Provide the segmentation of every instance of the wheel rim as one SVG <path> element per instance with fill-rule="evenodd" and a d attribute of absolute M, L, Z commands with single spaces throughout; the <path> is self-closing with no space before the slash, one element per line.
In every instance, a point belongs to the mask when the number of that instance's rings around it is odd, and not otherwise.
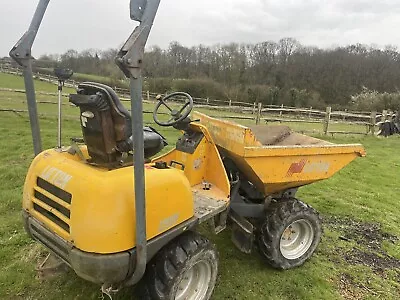
<path fill-rule="evenodd" d="M 280 241 L 280 250 L 282 255 L 287 259 L 293 260 L 299 258 L 305 254 L 309 249 L 313 243 L 314 235 L 314 230 L 311 223 L 308 220 L 302 219 L 294 222 L 287 227 L 282 234 Z"/>
<path fill-rule="evenodd" d="M 210 263 L 205 261 L 199 261 L 184 273 L 181 282 L 179 283 L 177 293 L 175 299 L 178 300 L 201 300 L 205 299 L 211 280 L 212 273 L 212 269 Z"/>

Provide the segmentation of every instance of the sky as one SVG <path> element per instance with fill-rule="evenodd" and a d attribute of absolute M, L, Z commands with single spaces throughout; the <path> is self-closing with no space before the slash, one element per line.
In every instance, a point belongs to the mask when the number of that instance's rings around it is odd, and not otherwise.
<path fill-rule="evenodd" d="M 395 0 L 225 0 L 161 0 L 159 11 L 149 40 L 148 45 L 158 45 L 165 49 L 171 41 L 177 41 L 187 47 L 200 44 L 209 45 L 220 43 L 255 43 L 270 40 L 276 41 L 284 37 L 294 37 L 304 45 L 323 47 L 325 48 L 356 43 L 373 44 L 379 46 L 391 45 L 400 46 L 400 1 Z M 82 50 L 90 48 L 101 49 L 116 48 L 122 45 L 137 23 L 129 19 L 129 0 L 51 0 L 44 20 L 33 49 L 33 56 L 37 57 L 43 54 L 62 53 L 69 49 Z M 28 27 L 38 0 L 0 0 L 0 57 L 7 56 L 11 48 Z"/>

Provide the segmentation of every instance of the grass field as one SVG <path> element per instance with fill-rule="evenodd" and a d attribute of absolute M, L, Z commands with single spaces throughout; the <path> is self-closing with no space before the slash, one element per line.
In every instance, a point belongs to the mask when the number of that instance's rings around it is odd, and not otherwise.
<path fill-rule="evenodd" d="M 70 80 L 72 80 L 78 81 L 76 82 L 89 81 L 98 82 L 109 85 L 113 85 L 116 81 L 111 79 L 112 78 L 91 74 L 78 73 L 74 73 Z M 54 69 L 52 68 L 37 68 L 37 71 L 42 74 L 47 74 L 53 76 L 54 76 Z M 129 88 L 129 82 L 130 81 L 126 80 L 124 81 L 120 81 L 118 86 L 122 86 L 126 88 Z"/>
<path fill-rule="evenodd" d="M 24 94 L 11 92 L 2 92 L 1 104 L 0 108 L 7 109 L 26 109 L 26 99 Z M 277 124 L 286 125 L 297 131 L 302 131 L 320 133 L 323 131 L 323 124 L 299 122 L 290 122 L 274 123 L 269 124 Z M 14 75 L 0 73 L 0 88 L 19 89 L 24 89 L 22 78 Z M 366 133 L 366 126 L 343 122 L 332 122 L 329 127 L 329 131 L 355 132 Z M 197 108 L 196 110 L 207 114 L 213 116 L 221 117 L 226 116 L 235 117 L 233 116 L 242 117 L 243 113 L 229 112 L 223 112 L 210 108 Z M 46 82 L 36 81 L 36 87 L 37 91 L 56 93 L 57 91 L 55 86 Z M 54 116 L 56 112 L 54 104 L 45 104 L 41 103 L 38 105 L 40 114 L 52 115 Z M 66 118 L 77 117 L 76 109 L 69 106 L 67 98 L 64 98 L 65 103 L 64 114 Z M 152 121 L 151 112 L 154 106 L 154 103 L 144 103 L 144 109 L 147 113 L 145 115 L 145 121 L 150 124 Z M 53 96 L 38 94 L 37 101 L 42 102 L 44 101 L 57 102 L 57 97 Z M 99 77 L 103 82 L 105 78 L 94 75 L 82 74 L 77 74 L 88 80 L 96 81 Z M 242 125 L 255 125 L 255 120 L 250 120 L 232 119 Z M 74 91 L 72 88 L 64 87 L 64 94 L 68 94 Z M 279 115 L 270 115 L 264 114 L 263 117 L 270 117 L 272 118 L 279 117 Z M 256 117 L 247 113 L 246 117 Z M 123 102 L 128 108 L 129 102 Z M 289 116 L 287 118 L 294 118 Z"/>
<path fill-rule="evenodd" d="M 358 159 L 332 178 L 300 189 L 299 198 L 315 207 L 323 215 L 325 231 L 323 239 L 317 252 L 311 260 L 300 268 L 283 272 L 272 269 L 266 265 L 256 251 L 251 255 L 242 254 L 231 244 L 229 229 L 218 236 L 208 235 L 217 246 L 220 254 L 220 271 L 214 299 L 398 299 L 400 295 L 400 242 L 399 215 L 400 207 L 399 194 L 400 162 L 396 153 L 400 147 L 400 137 L 393 137 L 385 139 L 359 136 L 328 138 L 334 143 L 363 143 L 369 153 L 366 158 Z M 35 269 L 46 253 L 44 249 L 28 238 L 23 229 L 21 218 L 21 197 L 25 174 L 33 158 L 29 122 L 26 113 L 0 112 L 0 299 L 102 299 L 99 287 L 80 279 L 71 271 L 44 281 L 37 279 Z M 81 135 L 77 109 L 65 105 L 67 119 L 64 123 L 64 141 L 68 143 L 68 137 Z M 44 147 L 49 148 L 56 144 L 56 119 L 52 116 L 45 116 L 40 122 Z M 24 108 L 24 94 L 0 93 L 0 107 Z M 13 88 L 22 88 L 22 78 L 0 75 L 0 87 Z M 169 129 L 162 131 L 172 145 L 178 135 L 176 131 Z M 52 105 L 39 105 L 39 112 L 45 114 L 54 113 L 56 107 Z M 37 89 L 45 91 L 56 91 L 55 86 L 38 82 Z M 117 299 L 135 299 L 127 289 Z M 55 97 L 41 96 L 37 99 L 55 101 Z M 150 122 L 151 115 L 145 114 L 146 121 Z M 150 103 L 145 109 L 151 109 Z"/>

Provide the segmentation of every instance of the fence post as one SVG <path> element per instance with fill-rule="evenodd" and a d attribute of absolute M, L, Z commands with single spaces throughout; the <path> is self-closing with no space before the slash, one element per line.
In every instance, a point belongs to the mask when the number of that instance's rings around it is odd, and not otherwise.
<path fill-rule="evenodd" d="M 283 113 L 284 104 L 282 104 L 281 107 L 280 113 L 280 117 L 282 117 Z"/>
<path fill-rule="evenodd" d="M 262 103 L 260 103 L 262 102 L 258 103 L 258 109 L 256 119 L 256 125 L 259 125 L 261 120 L 262 110 Z"/>
<path fill-rule="evenodd" d="M 312 109 L 314 108 L 310 107 L 309 118 L 310 120 L 312 116 Z"/>
<path fill-rule="evenodd" d="M 209 105 L 209 98 L 207 98 L 206 101 L 207 105 Z"/>
<path fill-rule="evenodd" d="M 346 119 L 346 114 L 348 111 L 347 107 L 344 112 L 345 114 L 343 116 L 343 121 L 347 120 Z"/>
<path fill-rule="evenodd" d="M 253 107 L 253 112 L 252 112 L 254 116 L 256 113 L 256 102 L 254 102 Z"/>
<path fill-rule="evenodd" d="M 331 107 L 327 107 L 326 112 L 325 120 L 324 122 L 324 126 L 323 130 L 325 135 L 327 135 L 329 127 L 329 121 L 330 123 L 332 109 Z"/>
<path fill-rule="evenodd" d="M 387 110 L 383 110 L 382 115 L 382 120 L 380 121 L 384 122 L 387 121 L 388 115 L 388 111 Z"/>
<path fill-rule="evenodd" d="M 151 92 L 147 91 L 147 101 L 150 101 L 150 93 Z"/>
<path fill-rule="evenodd" d="M 232 105 L 232 100 L 230 98 L 229 103 L 229 107 L 233 106 Z"/>
<path fill-rule="evenodd" d="M 371 115 L 370 125 L 370 129 L 371 135 L 375 136 L 375 132 L 376 122 L 377 112 L 372 112 Z"/>

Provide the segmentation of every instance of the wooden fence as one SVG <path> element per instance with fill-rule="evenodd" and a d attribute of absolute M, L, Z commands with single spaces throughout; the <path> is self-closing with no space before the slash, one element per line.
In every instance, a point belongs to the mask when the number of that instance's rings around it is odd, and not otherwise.
<path fill-rule="evenodd" d="M 331 107 L 327 107 L 325 111 L 318 110 L 313 108 L 303 108 L 289 107 L 282 105 L 264 105 L 261 103 L 250 103 L 234 101 L 218 100 L 214 99 L 194 98 L 195 108 L 211 109 L 211 116 L 223 119 L 244 120 L 254 124 L 279 123 L 291 124 L 295 123 L 306 124 L 320 124 L 322 129 L 316 131 L 325 134 L 368 134 L 375 135 L 377 132 L 377 127 L 380 123 L 392 118 L 392 113 L 387 111 L 380 113 L 375 112 L 341 111 L 333 111 Z M 343 131 L 335 130 L 330 130 L 331 124 L 343 124 L 365 126 L 365 131 L 361 131 L 347 130 Z M 57 78 L 53 76 L 36 73 L 35 77 L 39 80 L 57 84 Z M 129 96 L 129 90 L 121 88 L 113 87 L 120 96 L 122 101 L 130 101 Z M 143 94 L 143 98 L 145 102 L 154 102 L 158 93 L 154 93 L 146 90 Z M 21 75 L 20 69 L 5 68 L 0 66 L 0 72 L 4 72 L 10 74 Z M 6 92 L 25 93 L 24 90 L 7 89 L 0 87 L 0 91 Z M 76 87 L 79 83 L 75 81 L 68 81 L 66 85 L 72 87 Z M 39 92 L 36 94 L 43 95 L 56 96 L 56 93 Z M 47 101 L 37 101 L 41 104 L 57 104 L 57 102 Z M 315 130 L 299 130 L 304 133 L 315 132 Z M 9 111 L 18 112 L 14 109 L 0 109 L 0 111 Z M 19 114 L 25 110 L 18 110 Z M 144 111 L 144 113 L 153 113 L 148 111 Z M 215 115 L 212 111 L 218 111 Z M 184 100 L 177 98 L 176 101 Z M 69 97 L 66 94 L 62 96 Z"/>

